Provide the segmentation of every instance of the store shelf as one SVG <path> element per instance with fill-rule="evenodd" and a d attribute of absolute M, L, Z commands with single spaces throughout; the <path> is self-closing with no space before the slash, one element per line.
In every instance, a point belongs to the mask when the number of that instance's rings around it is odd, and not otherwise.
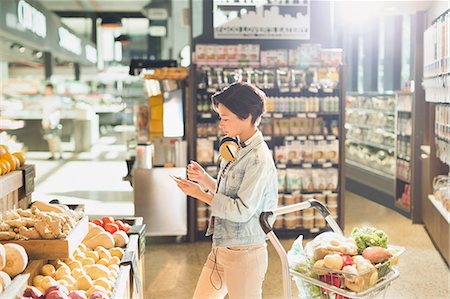
<path fill-rule="evenodd" d="M 397 179 L 405 183 L 410 184 L 410 181 L 407 179 L 400 176 L 397 176 Z"/>
<path fill-rule="evenodd" d="M 374 125 L 356 124 L 351 123 L 347 122 L 346 122 L 345 126 L 349 125 L 351 127 L 355 127 L 372 130 L 379 130 L 377 129 L 383 130 L 390 133 L 394 133 L 395 135 L 395 131 L 394 128 L 379 127 Z"/>
<path fill-rule="evenodd" d="M 380 109 L 366 108 L 360 108 L 350 107 L 346 107 L 346 110 L 349 111 L 356 111 L 369 112 L 373 113 L 376 112 L 380 112 L 386 115 L 391 116 L 395 116 L 395 114 L 393 111 L 389 110 Z"/>
<path fill-rule="evenodd" d="M 448 223 L 450 224 L 450 212 L 447 211 L 443 206 L 434 196 L 434 195 L 429 194 L 428 197 L 429 200 L 447 222 Z"/>
<path fill-rule="evenodd" d="M 311 111 L 307 112 L 269 112 L 264 114 L 263 117 L 272 118 L 282 118 L 289 117 L 308 118 L 316 118 L 322 116 L 339 116 L 340 112 L 327 112 L 321 111 L 313 112 L 315 111 Z"/>
<path fill-rule="evenodd" d="M 359 168 L 363 170 L 368 173 L 377 175 L 389 180 L 395 180 L 395 176 L 393 174 L 389 174 L 387 173 L 369 166 L 358 163 L 358 162 L 347 159 L 346 160 L 346 164 L 351 166 L 352 167 Z"/>
<path fill-rule="evenodd" d="M 379 144 L 375 144 L 365 141 L 357 141 L 352 139 L 348 139 L 345 141 L 352 143 L 368 146 L 376 148 L 385 150 L 391 153 L 395 152 L 394 151 L 393 147 L 395 146 L 390 147 L 385 145 Z"/>

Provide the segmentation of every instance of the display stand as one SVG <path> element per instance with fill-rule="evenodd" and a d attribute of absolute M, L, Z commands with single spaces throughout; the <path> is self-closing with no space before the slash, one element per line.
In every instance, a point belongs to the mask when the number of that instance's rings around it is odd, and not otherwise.
<path fill-rule="evenodd" d="M 433 192 L 432 179 L 440 175 L 450 176 L 450 87 L 450 47 L 448 43 L 450 39 L 450 10 L 448 10 L 432 22 L 432 25 L 425 30 L 424 19 L 421 24 L 425 32 L 418 37 L 423 40 L 423 61 L 424 69 L 422 85 L 425 91 L 425 99 L 429 108 L 430 121 L 427 129 L 429 134 L 429 146 L 424 154 L 422 174 L 423 190 L 421 194 L 422 215 L 424 225 L 433 242 L 447 264 L 450 265 L 450 211 L 444 208 L 444 201 L 450 200 L 445 194 L 440 202 Z"/>

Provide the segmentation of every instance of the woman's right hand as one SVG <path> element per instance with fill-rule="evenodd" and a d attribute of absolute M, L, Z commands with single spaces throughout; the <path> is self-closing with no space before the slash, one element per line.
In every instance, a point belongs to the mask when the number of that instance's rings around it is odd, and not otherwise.
<path fill-rule="evenodd" d="M 196 162 L 194 161 L 192 161 L 188 164 L 187 169 L 187 175 L 189 180 L 197 182 L 201 184 L 204 180 L 206 177 L 206 172 L 202 166 Z"/>

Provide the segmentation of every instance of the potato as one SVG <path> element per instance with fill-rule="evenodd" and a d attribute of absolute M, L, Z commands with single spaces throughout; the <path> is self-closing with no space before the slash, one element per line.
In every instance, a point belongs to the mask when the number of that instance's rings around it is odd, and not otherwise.
<path fill-rule="evenodd" d="M 116 265 L 120 264 L 120 260 L 121 261 L 117 256 L 113 256 L 113 258 L 112 256 L 109 262 L 109 265 L 118 264 Z"/>
<path fill-rule="evenodd" d="M 64 280 L 70 284 L 74 284 L 76 283 L 76 279 L 72 276 L 70 275 L 66 275 L 62 277 L 61 280 Z"/>
<path fill-rule="evenodd" d="M 24 271 L 28 263 L 28 256 L 24 248 L 17 244 L 12 243 L 8 243 L 3 245 L 6 253 L 6 263 L 3 269 L 4 273 L 5 272 L 12 278 Z"/>
<path fill-rule="evenodd" d="M 71 269 L 67 266 L 66 265 L 61 267 L 55 272 L 54 278 L 57 280 L 59 280 L 66 275 L 70 275 L 71 273 Z"/>
<path fill-rule="evenodd" d="M 89 267 L 86 271 L 86 272 L 91 278 L 95 280 L 101 277 L 107 277 L 110 275 L 110 271 L 106 266 L 100 265 L 96 264 L 98 265 L 93 265 Z"/>
<path fill-rule="evenodd" d="M 47 265 L 42 266 L 40 273 L 45 276 L 49 276 L 54 277 L 56 270 L 54 266 L 50 264 L 45 264 Z"/>
<path fill-rule="evenodd" d="M 75 268 L 77 269 L 73 269 L 71 275 L 76 279 L 77 279 L 81 276 L 86 275 L 86 272 L 81 268 Z"/>
<path fill-rule="evenodd" d="M 343 265 L 343 261 L 341 256 L 338 254 L 329 254 L 324 257 L 324 265 L 327 269 L 328 268 L 335 270 L 339 270 L 341 269 Z"/>
<path fill-rule="evenodd" d="M 70 263 L 69 262 L 68 267 L 72 270 L 78 268 L 82 268 L 83 266 L 81 262 L 79 261 L 74 261 Z"/>
<path fill-rule="evenodd" d="M 43 275 L 36 275 L 33 279 L 33 286 L 38 287 L 40 287 L 41 283 L 41 282 L 44 277 Z"/>
<path fill-rule="evenodd" d="M 386 249 L 382 247 L 376 246 L 372 246 L 374 247 L 368 247 L 363 251 L 362 256 L 373 264 L 375 264 L 383 262 L 392 257 L 392 253 L 390 252 Z"/>
<path fill-rule="evenodd" d="M 78 277 L 77 282 L 77 288 L 81 290 L 86 290 L 90 289 L 93 285 L 93 281 L 90 276 L 85 275 L 81 275 L 83 276 Z"/>
<path fill-rule="evenodd" d="M 44 292 L 44 294 L 46 290 L 52 286 L 54 286 L 56 285 L 56 281 L 50 276 L 45 276 L 41 281 L 40 286 Z"/>
<path fill-rule="evenodd" d="M 91 258 L 86 258 L 81 261 L 81 262 L 83 266 L 94 265 L 95 263 L 95 261 Z"/>
<path fill-rule="evenodd" d="M 92 258 L 96 264 L 99 261 L 100 257 L 99 258 L 99 253 L 95 251 L 87 251 L 85 254 L 86 257 L 88 258 Z"/>
<path fill-rule="evenodd" d="M 109 266 L 109 260 L 105 258 L 100 259 L 97 263 L 98 264 L 104 265 L 105 266 Z"/>
<path fill-rule="evenodd" d="M 85 244 L 81 243 L 80 244 L 78 247 L 79 250 L 84 253 L 87 251 L 87 248 Z"/>
<path fill-rule="evenodd" d="M 94 282 L 94 286 L 96 286 L 96 285 L 104 287 L 107 291 L 110 290 L 108 291 L 112 290 L 113 286 L 113 283 L 106 278 L 104 277 L 103 277 L 96 279 Z"/>
<path fill-rule="evenodd" d="M 96 248 L 95 251 L 97 251 L 99 254 L 100 259 L 105 258 L 109 261 L 110 257 L 111 259 L 111 254 L 108 250 L 103 247 L 100 246 Z"/>
<path fill-rule="evenodd" d="M 110 249 L 110 252 L 111 256 L 115 256 L 119 258 L 120 260 L 123 257 L 124 251 L 122 248 L 118 247 L 113 247 L 115 248 Z"/>
<path fill-rule="evenodd" d="M 87 296 L 91 297 L 90 296 L 91 294 L 95 292 L 101 292 L 106 294 L 107 291 L 106 290 L 104 287 L 97 285 L 95 285 L 90 288 L 90 289 L 86 291 Z"/>

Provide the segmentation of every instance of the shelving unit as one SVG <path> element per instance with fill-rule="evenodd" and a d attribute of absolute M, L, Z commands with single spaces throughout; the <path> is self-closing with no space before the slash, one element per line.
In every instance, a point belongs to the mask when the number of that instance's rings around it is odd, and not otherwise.
<path fill-rule="evenodd" d="M 192 159 L 198 161 L 214 177 L 217 173 L 218 145 L 222 133 L 218 130 L 216 113 L 210 110 L 210 99 L 212 94 L 231 83 L 234 79 L 247 81 L 261 88 L 267 95 L 266 112 L 263 116 L 259 127 L 273 155 L 279 174 L 279 205 L 291 204 L 315 197 L 328 205 L 342 227 L 343 206 L 340 200 L 343 196 L 344 188 L 344 159 L 343 148 L 344 140 L 343 129 L 344 85 L 345 75 L 342 67 L 334 67 L 321 65 L 311 66 L 291 66 L 286 76 L 286 68 L 276 66 L 234 67 L 207 65 L 204 62 L 196 65 L 194 73 L 195 101 L 192 105 L 194 112 L 191 118 L 197 128 L 191 140 L 195 140 L 195 146 L 190 149 Z M 281 236 L 297 236 L 301 234 L 312 236 L 326 229 L 326 223 L 320 215 L 299 214 L 292 217 L 278 217 L 274 227 L 277 234 Z M 193 213 L 195 222 L 195 239 L 199 240 L 203 239 L 210 215 L 210 208 L 197 201 L 190 209 Z M 322 82 L 332 82 L 337 79 L 335 85 L 331 88 Z M 252 74 L 264 74 L 264 79 L 259 79 Z M 232 79 L 230 74 L 241 74 Z M 309 79 L 306 74 L 314 76 Z M 297 80 L 293 79 L 298 74 Z"/>
<path fill-rule="evenodd" d="M 386 94 L 368 93 L 366 94 L 355 94 L 347 96 L 345 110 L 346 120 L 345 124 L 346 132 L 346 147 L 347 189 L 391 208 L 394 208 L 396 165 L 395 161 L 396 153 L 396 103 L 394 94 Z"/>
<path fill-rule="evenodd" d="M 444 195 L 439 202 L 432 193 L 434 189 L 431 180 L 439 175 L 450 175 L 450 72 L 450 47 L 447 42 L 450 38 L 450 8 L 432 22 L 431 26 L 424 30 L 423 38 L 424 42 L 423 64 L 424 68 L 423 80 L 422 84 L 425 91 L 425 99 L 430 108 L 429 113 L 432 121 L 431 121 L 428 129 L 429 133 L 430 154 L 425 164 L 426 168 L 423 171 L 427 177 L 426 183 L 422 197 L 422 208 L 423 220 L 425 227 L 439 252 L 440 252 L 447 264 L 450 264 L 450 211 L 444 207 L 443 202 L 450 200 Z"/>

